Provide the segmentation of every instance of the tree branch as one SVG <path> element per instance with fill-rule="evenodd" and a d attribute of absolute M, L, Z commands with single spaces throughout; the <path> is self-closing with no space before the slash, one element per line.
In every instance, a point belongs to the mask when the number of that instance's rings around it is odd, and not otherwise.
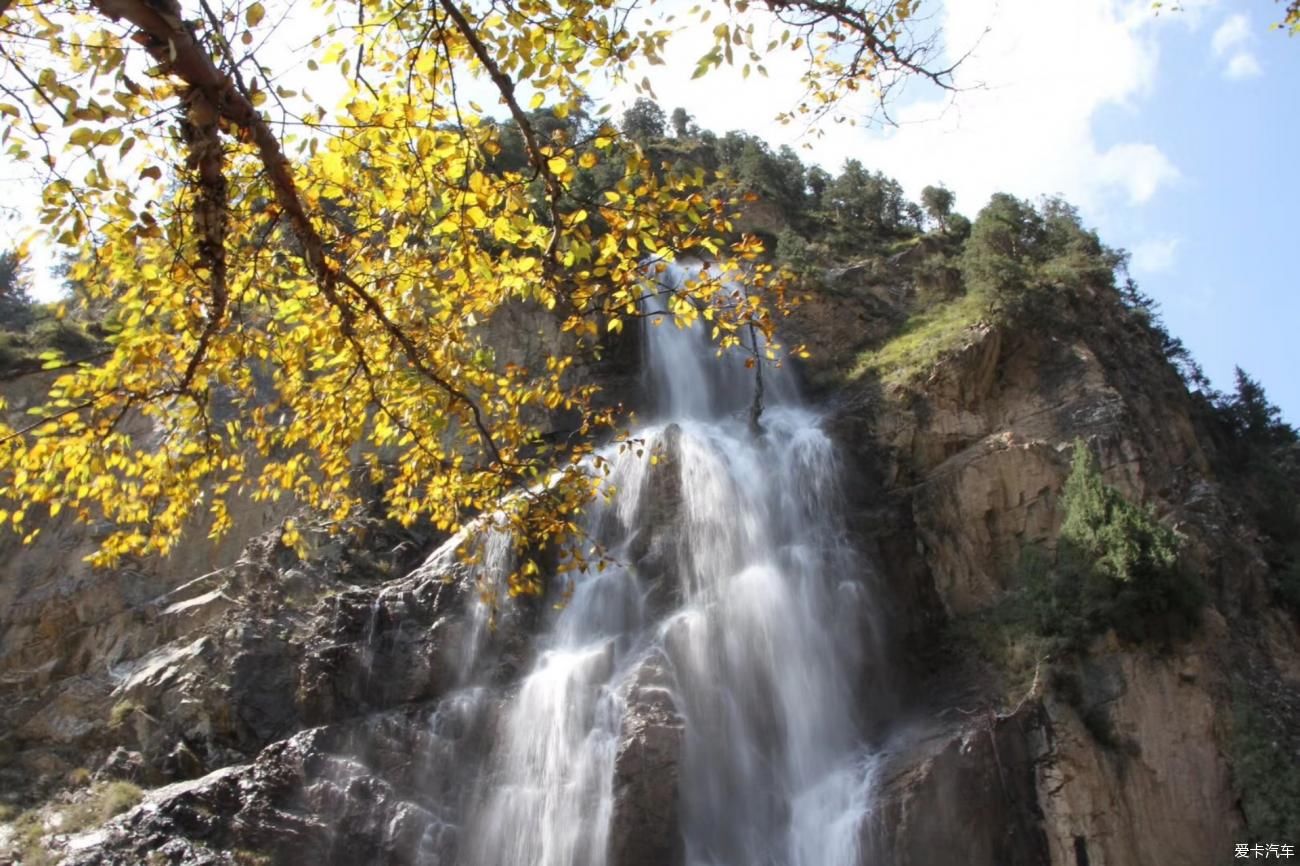
<path fill-rule="evenodd" d="M 858 34 L 862 41 L 862 48 L 875 58 L 890 62 L 910 73 L 926 79 L 946 90 L 954 90 L 951 75 L 956 66 L 935 70 L 923 65 L 925 57 L 917 57 L 918 51 L 902 52 L 893 42 L 881 40 L 876 31 L 877 22 L 866 10 L 855 7 L 844 0 L 765 0 L 765 4 L 778 18 L 782 12 L 796 12 L 804 11 L 816 13 L 818 17 L 810 22 L 803 22 L 800 26 L 810 26 L 825 20 L 833 20 Z"/>
<path fill-rule="evenodd" d="M 227 273 L 225 242 L 228 226 L 228 183 L 223 171 L 224 155 L 219 136 L 219 111 L 199 90 L 191 90 L 187 96 L 188 108 L 186 119 L 182 123 L 182 132 L 189 150 L 189 162 L 198 174 L 198 198 L 195 204 L 193 218 L 201 264 L 208 268 L 210 309 L 197 346 L 187 365 L 179 388 L 188 392 L 211 343 L 224 320 L 228 304 Z"/>
<path fill-rule="evenodd" d="M 553 262 L 558 251 L 558 245 L 563 227 L 559 204 L 563 191 L 558 178 L 551 170 L 538 142 L 535 130 L 514 95 L 514 83 L 500 68 L 478 35 L 474 28 L 452 0 L 438 0 L 491 78 L 519 128 L 531 163 L 546 185 L 550 214 L 554 225 L 547 252 L 547 259 Z"/>
<path fill-rule="evenodd" d="M 388 317 L 377 300 L 327 259 L 323 240 L 306 211 L 277 137 L 252 103 L 250 96 L 227 75 L 219 70 L 197 40 L 191 28 L 182 21 L 179 5 L 173 0 L 161 0 L 155 5 L 145 0 L 92 0 L 92 4 L 109 18 L 126 20 L 138 29 L 136 40 L 165 68 L 186 82 L 229 122 L 245 130 L 254 143 L 277 199 L 303 249 L 302 254 L 327 302 L 341 313 L 344 329 L 351 338 L 355 312 L 338 291 L 340 284 L 351 290 L 402 350 L 409 363 L 455 402 L 467 407 L 482 444 L 497 465 L 506 465 L 476 401 L 428 366 L 410 337 Z M 232 64 L 228 45 L 219 38 L 218 44 Z"/>

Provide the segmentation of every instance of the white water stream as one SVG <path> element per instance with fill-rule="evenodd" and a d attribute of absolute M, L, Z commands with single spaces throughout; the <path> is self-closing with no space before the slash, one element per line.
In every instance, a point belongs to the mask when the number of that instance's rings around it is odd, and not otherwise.
<path fill-rule="evenodd" d="M 871 689 L 875 620 L 861 565 L 846 540 L 836 455 L 815 414 L 800 405 L 788 372 L 768 366 L 763 434 L 752 435 L 746 415 L 754 380 L 738 358 L 718 358 L 702 333 L 665 322 L 645 327 L 645 374 L 659 420 L 634 433 L 646 447 L 610 450 L 609 498 L 592 507 L 587 529 L 609 546 L 621 564 L 576 577 L 571 600 L 544 620 L 533 665 L 499 719 L 495 742 L 478 776 L 461 829 L 458 861 L 468 866 L 610 866 L 616 763 L 634 680 L 653 670 L 682 723 L 676 819 L 685 866 L 856 866 L 862 823 L 871 806 L 872 758 L 862 739 L 861 705 Z M 635 562 L 648 546 L 656 551 L 656 574 L 639 574 Z M 680 472 L 680 484 L 657 481 L 655 473 Z M 667 278 L 681 280 L 687 272 L 674 267 Z"/>

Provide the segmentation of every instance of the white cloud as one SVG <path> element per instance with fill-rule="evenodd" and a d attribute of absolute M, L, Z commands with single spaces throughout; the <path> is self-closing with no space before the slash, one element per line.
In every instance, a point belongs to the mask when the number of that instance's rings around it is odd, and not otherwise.
<path fill-rule="evenodd" d="M 1134 111 L 1154 88 L 1159 35 L 1165 22 L 1186 22 L 1177 14 L 1154 17 L 1148 0 L 948 0 L 938 16 L 951 55 L 975 49 L 958 70 L 957 84 L 964 89 L 952 99 L 914 92 L 893 109 L 899 126 L 883 132 L 827 123 L 822 136 L 813 141 L 812 157 L 833 171 L 849 156 L 899 179 L 913 196 L 926 184 L 942 182 L 959 195 L 959 208 L 972 215 L 999 189 L 1026 197 L 1061 193 L 1091 215 L 1110 207 L 1144 204 L 1179 176 L 1177 168 L 1153 141 L 1102 142 L 1093 130 L 1097 114 L 1106 108 Z M 653 68 L 650 79 L 665 110 L 684 105 L 706 129 L 748 128 L 774 145 L 797 141 L 797 132 L 768 121 L 773 115 L 794 105 L 800 93 L 797 62 L 785 55 L 767 61 L 770 78 L 743 82 L 738 74 L 724 70 L 693 83 L 689 78 L 696 59 L 710 47 L 707 26 L 700 35 L 688 33 L 671 55 L 667 66 Z"/>
<path fill-rule="evenodd" d="M 1177 251 L 1182 242 L 1181 238 L 1169 237 L 1167 238 L 1151 238 L 1138 242 L 1131 251 L 1131 268 L 1136 275 L 1147 275 L 1167 272 L 1173 269 Z"/>
<path fill-rule="evenodd" d="M 1148 201 L 1166 184 L 1178 177 L 1178 170 L 1154 143 L 1120 142 L 1106 146 L 1098 140 L 1093 127 L 1097 113 L 1108 106 L 1131 110 L 1153 89 L 1158 50 L 1145 6 L 1112 0 L 1053 2 L 1041 0 L 960 0 L 947 6 L 944 25 L 950 47 L 979 42 L 960 75 L 963 85 L 982 85 L 981 89 L 958 94 L 954 109 L 939 123 L 910 125 L 870 151 L 913 190 L 939 177 L 957 191 L 967 212 L 974 213 L 994 191 L 1002 190 L 1029 197 L 1059 193 L 1092 213 L 1115 203 L 1141 204 Z M 933 103 L 907 108 L 906 119 L 932 117 L 940 106 Z M 985 25 L 990 31 L 980 40 Z"/>
<path fill-rule="evenodd" d="M 1229 58 L 1222 70 L 1224 77 L 1230 80 L 1243 80 L 1261 75 L 1263 71 L 1259 61 L 1249 49 L 1254 40 L 1248 16 L 1240 13 L 1230 16 L 1216 29 L 1211 38 L 1211 48 L 1214 58 Z"/>
<path fill-rule="evenodd" d="M 1092 166 L 1093 181 L 1100 188 L 1110 190 L 1121 190 L 1126 193 L 1130 204 L 1139 205 L 1148 202 L 1161 187 L 1178 179 L 1180 175 L 1177 169 L 1156 146 L 1144 143 L 1127 143 L 1114 146 L 1098 156 Z"/>
<path fill-rule="evenodd" d="M 1244 14 L 1237 14 L 1229 17 L 1217 28 L 1211 38 L 1212 51 L 1216 57 L 1223 57 L 1235 49 L 1243 46 L 1249 42 L 1251 36 L 1248 17 Z"/>
<path fill-rule="evenodd" d="M 1175 4 L 1166 4 L 1164 10 L 1156 10 L 1157 16 L 1165 16 L 1181 23 L 1189 30 L 1194 32 L 1198 31 L 1209 13 L 1216 8 L 1220 0 L 1180 0 Z"/>
<path fill-rule="evenodd" d="M 1242 80 L 1259 76 L 1263 73 L 1262 67 L 1254 55 L 1248 52 L 1241 52 L 1233 56 L 1224 70 L 1224 76 L 1231 80 Z"/>

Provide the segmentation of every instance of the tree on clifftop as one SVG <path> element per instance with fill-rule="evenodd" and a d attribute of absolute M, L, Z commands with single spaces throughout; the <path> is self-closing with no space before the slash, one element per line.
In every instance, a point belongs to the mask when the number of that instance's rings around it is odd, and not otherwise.
<path fill-rule="evenodd" d="M 627 137 L 639 142 L 643 142 L 664 137 L 666 131 L 667 119 L 662 109 L 651 99 L 643 97 L 637 99 L 633 105 L 623 113 L 621 129 Z"/>
<path fill-rule="evenodd" d="M 931 185 L 923 188 L 921 192 L 921 204 L 925 213 L 942 232 L 946 232 L 955 202 L 955 194 L 942 185 L 936 186 Z"/>
<path fill-rule="evenodd" d="M 28 294 L 24 279 L 21 259 L 13 251 L 2 251 L 0 255 L 0 330 L 21 329 L 27 325 L 31 318 L 32 300 Z"/>
<path fill-rule="evenodd" d="M 584 433 L 612 420 L 569 373 L 577 356 L 636 313 L 644 259 L 703 253 L 725 260 L 668 300 L 680 324 L 704 316 L 725 345 L 751 325 L 770 333 L 773 318 L 756 291 L 739 304 L 719 275 L 757 251 L 752 241 L 726 249 L 729 203 L 705 194 L 702 174 L 679 175 L 650 164 L 640 147 L 607 122 L 583 126 L 577 140 L 538 129 L 539 110 L 561 120 L 585 107 L 589 82 L 601 75 L 623 81 L 661 60 L 673 31 L 618 0 L 508 0 L 504 2 L 321 0 L 309 10 L 240 0 L 0 0 L 0 136 L 8 159 L 44 172 L 42 228 L 75 256 L 68 274 L 88 300 L 112 299 L 108 356 L 59 375 L 43 408 L 0 426 L 0 521 L 28 533 L 33 513 L 66 511 L 114 526 L 97 558 L 168 551 L 191 515 L 207 511 L 215 533 L 230 527 L 226 500 L 239 487 L 270 498 L 286 494 L 339 518 L 361 503 L 357 453 L 382 486 L 389 515 L 450 530 L 513 491 L 507 516 L 526 538 L 562 536 L 573 531 L 572 512 L 591 495 L 591 481 L 574 468 L 585 447 L 576 436 L 561 450 L 543 440 L 545 413 L 565 408 Z M 875 91 L 912 74 L 950 87 L 952 70 L 933 65 L 933 42 L 913 36 L 913 0 L 729 0 L 707 3 L 690 17 L 713 38 L 696 75 L 730 62 L 755 66 L 774 51 L 806 58 L 806 98 L 788 114 L 816 119 L 856 90 Z M 522 303 L 554 311 L 572 349 L 533 369 L 499 362 L 482 329 L 501 308 Z M 522 139 L 523 167 L 494 165 L 505 129 Z M 123 419 L 144 416 L 158 431 L 146 444 L 125 432 Z M 575 182 L 599 163 L 610 176 L 603 186 Z M 773 19 L 786 29 L 769 43 L 755 39 Z"/>

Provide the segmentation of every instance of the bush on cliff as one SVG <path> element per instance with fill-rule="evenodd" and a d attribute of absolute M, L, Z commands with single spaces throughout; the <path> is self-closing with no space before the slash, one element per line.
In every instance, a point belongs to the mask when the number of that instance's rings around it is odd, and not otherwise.
<path fill-rule="evenodd" d="M 1076 440 L 1072 470 L 1062 495 L 1065 514 L 1054 563 L 1027 567 L 1023 587 L 1028 612 L 1040 633 L 1060 637 L 1073 646 L 1112 627 L 1124 640 L 1170 639 L 1187 635 L 1197 624 L 1205 596 L 1200 583 L 1179 564 L 1177 533 L 1159 522 L 1151 508 L 1131 503 L 1117 490 L 1104 482 L 1093 457 L 1082 440 Z"/>

